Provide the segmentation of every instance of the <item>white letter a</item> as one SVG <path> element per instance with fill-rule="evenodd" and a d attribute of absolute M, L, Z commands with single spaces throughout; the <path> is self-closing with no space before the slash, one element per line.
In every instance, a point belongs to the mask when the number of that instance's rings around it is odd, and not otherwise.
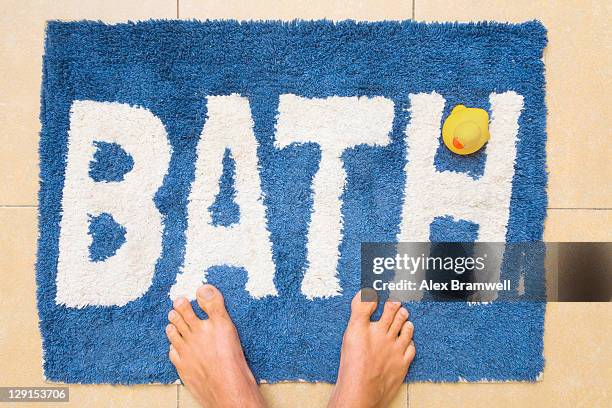
<path fill-rule="evenodd" d="M 211 96 L 207 98 L 208 117 L 204 125 L 198 146 L 194 180 L 189 197 L 185 260 L 176 282 L 169 293 L 172 300 L 182 296 L 194 300 L 196 290 L 206 279 L 206 272 L 210 267 L 224 265 L 245 268 L 248 275 L 246 290 L 255 298 L 278 294 L 273 281 L 275 268 L 272 258 L 272 249 L 267 228 L 257 160 L 257 145 L 248 100 L 236 94 L 226 96 Z M 235 162 L 235 200 L 240 209 L 240 222 L 227 227 L 212 225 L 212 218 L 209 209 L 219 192 L 219 182 L 223 169 L 222 162 L 226 148 L 230 150 Z"/>

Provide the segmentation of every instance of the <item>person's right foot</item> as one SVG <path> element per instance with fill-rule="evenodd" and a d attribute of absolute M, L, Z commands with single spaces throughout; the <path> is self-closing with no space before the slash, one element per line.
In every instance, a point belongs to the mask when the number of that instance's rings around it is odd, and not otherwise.
<path fill-rule="evenodd" d="M 412 338 L 414 326 L 407 320 L 410 313 L 397 302 L 386 302 L 380 321 L 371 322 L 370 317 L 376 308 L 377 302 L 363 302 L 359 291 L 352 300 L 351 315 L 342 343 L 340 366 L 336 385 L 329 403 L 329 407 L 387 407 L 399 389 L 407 373 L 416 351 Z"/>

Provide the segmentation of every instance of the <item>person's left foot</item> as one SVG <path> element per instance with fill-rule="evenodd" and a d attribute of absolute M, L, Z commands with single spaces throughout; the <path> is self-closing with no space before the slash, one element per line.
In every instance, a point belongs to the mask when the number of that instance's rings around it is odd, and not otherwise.
<path fill-rule="evenodd" d="M 179 298 L 174 303 L 174 308 L 167 317 L 171 323 L 166 327 L 166 333 L 170 341 L 169 358 L 176 368 L 181 379 L 200 404 L 206 407 L 264 407 L 265 403 L 244 356 L 236 329 L 225 307 L 221 293 L 211 285 L 204 285 L 197 290 L 197 302 L 209 317 L 206 321 L 198 318 L 187 299 Z"/>

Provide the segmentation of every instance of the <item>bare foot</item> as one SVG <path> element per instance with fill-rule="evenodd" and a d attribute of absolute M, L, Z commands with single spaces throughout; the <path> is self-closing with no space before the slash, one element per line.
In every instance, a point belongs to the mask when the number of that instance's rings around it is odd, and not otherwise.
<path fill-rule="evenodd" d="M 410 313 L 397 302 L 386 302 L 380 321 L 371 322 L 370 317 L 376 308 L 376 302 L 363 302 L 360 292 L 352 299 L 351 316 L 343 340 L 340 365 L 337 382 L 328 407 L 387 407 L 399 389 L 407 373 L 416 351 L 412 338 L 414 326 L 407 320 Z"/>
<path fill-rule="evenodd" d="M 209 317 L 207 321 L 198 318 L 187 299 L 179 298 L 174 303 L 174 309 L 169 312 L 168 318 L 171 323 L 165 329 L 170 342 L 169 358 L 176 368 L 181 379 L 200 404 L 206 407 L 264 407 L 265 403 L 245 359 L 236 329 L 225 308 L 223 297 L 218 289 L 210 285 L 204 285 L 197 290 L 197 302 Z"/>

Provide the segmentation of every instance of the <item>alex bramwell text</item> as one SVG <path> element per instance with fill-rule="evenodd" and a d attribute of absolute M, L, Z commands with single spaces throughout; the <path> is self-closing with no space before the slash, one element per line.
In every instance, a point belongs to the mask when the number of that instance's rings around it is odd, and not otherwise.
<path fill-rule="evenodd" d="M 372 288 L 377 291 L 383 291 L 387 290 L 394 291 L 443 291 L 447 290 L 454 291 L 511 291 L 511 281 L 507 278 L 501 282 L 464 282 L 454 279 L 448 282 L 436 282 L 432 280 L 424 280 L 419 283 L 408 280 L 401 280 L 398 282 L 388 282 L 381 279 L 373 281 Z"/>

